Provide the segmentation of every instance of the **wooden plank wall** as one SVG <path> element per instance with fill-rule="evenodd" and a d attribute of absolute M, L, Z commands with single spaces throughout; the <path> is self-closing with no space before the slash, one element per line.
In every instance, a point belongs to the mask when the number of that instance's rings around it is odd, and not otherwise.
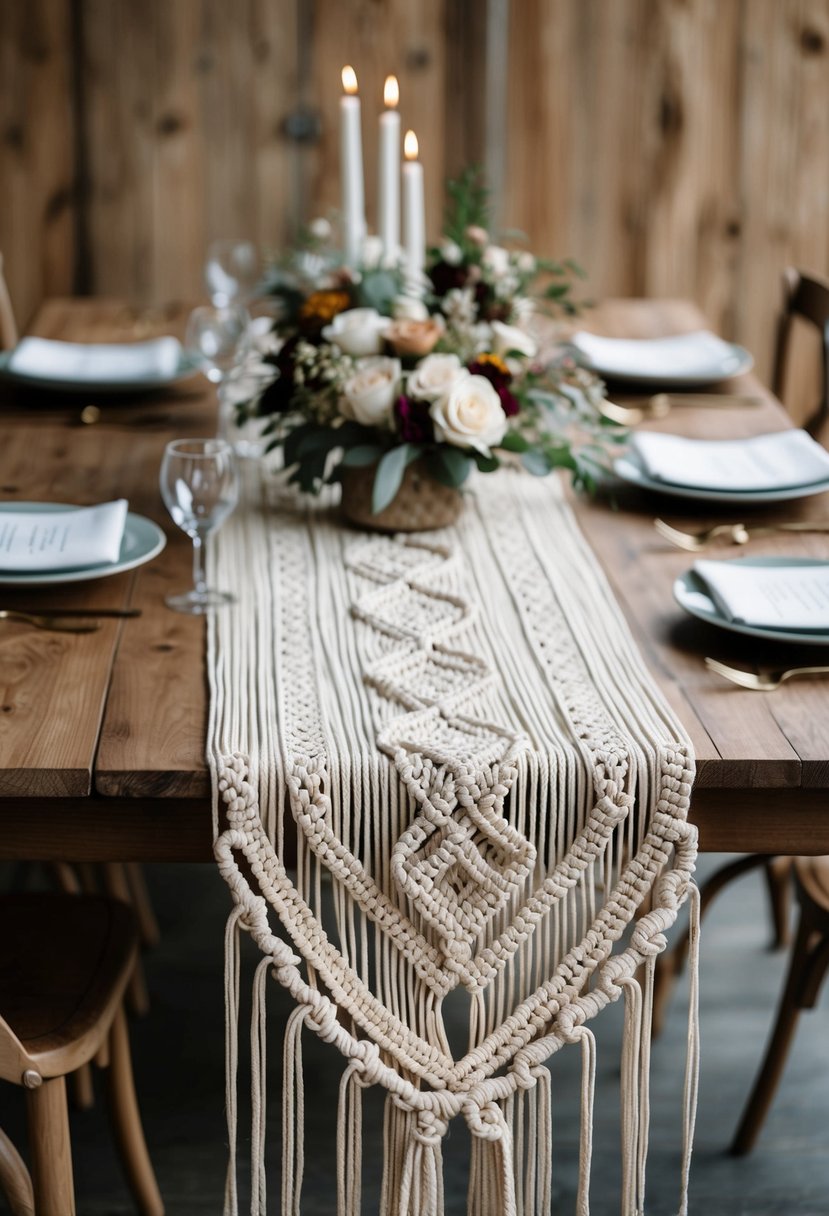
<path fill-rule="evenodd" d="M 590 273 L 589 293 L 688 296 L 700 303 L 718 329 L 752 348 L 767 376 L 780 270 L 788 261 L 829 274 L 829 0 L 418 0 L 78 0 L 3 0 L 0 9 L 0 243 L 17 312 L 24 323 L 44 295 L 77 291 L 157 302 L 198 296 L 203 248 L 216 235 L 245 235 L 276 249 L 307 219 L 336 205 L 339 69 L 353 62 L 364 99 L 367 198 L 372 219 L 376 173 L 374 123 L 385 73 L 395 71 L 401 80 L 403 121 L 419 134 L 427 176 L 429 231 L 437 236 L 444 177 L 472 160 L 502 167 L 493 186 L 498 218 L 504 226 L 523 229 L 539 252 L 575 255 Z"/>

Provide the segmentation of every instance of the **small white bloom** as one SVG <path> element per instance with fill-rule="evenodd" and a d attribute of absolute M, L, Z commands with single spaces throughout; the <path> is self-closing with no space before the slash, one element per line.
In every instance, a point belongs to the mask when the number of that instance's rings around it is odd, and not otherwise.
<path fill-rule="evenodd" d="M 335 316 L 331 324 L 323 328 L 322 333 L 325 340 L 336 346 L 345 354 L 357 357 L 381 354 L 383 342 L 382 331 L 389 321 L 374 309 L 368 308 L 359 308 L 344 311 Z"/>
<path fill-rule="evenodd" d="M 491 447 L 497 445 L 503 438 L 507 428 L 507 419 L 496 391 L 490 381 L 482 376 L 463 372 L 455 382 L 448 395 L 433 402 L 430 411 L 438 440 L 463 448 L 473 448 L 485 455 L 489 456 Z"/>
<path fill-rule="evenodd" d="M 532 253 L 528 251 L 523 251 L 518 253 L 515 260 L 518 270 L 525 275 L 530 275 L 535 273 L 537 265 L 536 259 Z"/>
<path fill-rule="evenodd" d="M 404 295 L 400 295 L 395 298 L 392 307 L 392 316 L 398 320 L 427 320 L 429 315 L 427 307 L 420 299 Z"/>
<path fill-rule="evenodd" d="M 502 356 L 510 352 L 515 351 L 531 359 L 535 357 L 538 351 L 537 343 L 521 329 L 493 320 L 492 324 L 494 353 Z"/>
<path fill-rule="evenodd" d="M 489 245 L 482 254 L 482 263 L 492 276 L 497 278 L 507 274 L 510 267 L 510 260 L 508 251 L 503 247 L 495 245 Z"/>
<path fill-rule="evenodd" d="M 368 235 L 363 238 L 361 249 L 361 254 L 360 259 L 362 266 L 366 269 L 375 269 L 380 266 L 384 255 L 384 243 L 380 237 L 375 235 Z"/>
<path fill-rule="evenodd" d="M 489 238 L 489 234 L 483 227 L 476 225 L 470 225 L 465 230 L 465 236 L 471 242 L 481 247 L 485 246 L 488 242 Z"/>
<path fill-rule="evenodd" d="M 310 223 L 308 227 L 308 231 L 316 240 L 323 241 L 327 241 L 331 238 L 332 232 L 332 228 L 330 223 L 325 217 L 316 217 Z"/>
<path fill-rule="evenodd" d="M 458 378 L 466 374 L 457 355 L 453 354 L 430 354 L 419 362 L 409 376 L 406 389 L 408 395 L 419 400 L 434 401 L 447 397 Z"/>
<path fill-rule="evenodd" d="M 367 426 L 379 426 L 388 425 L 401 378 L 401 364 L 398 359 L 379 357 L 358 360 L 356 371 L 344 382 L 341 412 L 346 418 Z"/>
<path fill-rule="evenodd" d="M 450 265 L 458 265 L 462 260 L 463 255 L 460 247 L 456 242 L 446 238 L 440 246 L 440 255 L 443 261 Z"/>
<path fill-rule="evenodd" d="M 447 292 L 440 307 L 452 326 L 459 326 L 473 324 L 477 317 L 477 307 L 472 290 L 468 288 L 454 288 Z"/>

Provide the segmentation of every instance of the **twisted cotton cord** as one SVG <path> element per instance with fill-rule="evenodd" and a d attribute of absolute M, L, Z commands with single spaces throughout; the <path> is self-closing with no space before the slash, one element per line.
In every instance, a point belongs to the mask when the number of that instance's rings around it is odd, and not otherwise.
<path fill-rule="evenodd" d="M 355 1216 L 361 1209 L 362 1145 L 362 1077 L 359 1065 L 353 1062 L 345 1070 L 340 1081 L 337 1123 L 337 1216 Z"/>
<path fill-rule="evenodd" d="M 261 959 L 255 971 L 252 989 L 251 1032 L 251 1109 L 252 1125 L 251 1138 L 251 1216 L 266 1216 L 266 1174 L 265 1167 L 267 1048 L 266 1025 L 266 988 L 268 972 L 272 964 L 272 959 L 266 957 Z"/>
<path fill-rule="evenodd" d="M 239 924 L 243 911 L 242 907 L 237 905 L 231 912 L 226 923 L 224 947 L 225 1053 L 225 1100 L 228 1137 L 228 1163 L 226 1175 L 224 1205 L 224 1216 L 238 1216 L 238 1202 L 236 1168 L 237 1136 L 237 1094 L 240 966 L 239 953 Z"/>
<path fill-rule="evenodd" d="M 620 983 L 625 993 L 625 1009 L 622 1050 L 620 1095 L 621 1099 L 622 1201 L 621 1209 L 622 1216 L 639 1216 L 637 1191 L 641 1116 L 640 1105 L 641 1096 L 640 1077 L 643 1001 L 642 988 L 633 976 L 621 978 Z"/>
<path fill-rule="evenodd" d="M 650 1070 L 653 1035 L 653 1005 L 654 985 L 657 957 L 655 953 L 647 957 L 644 964 L 644 978 L 642 1023 L 640 1035 L 640 1060 L 639 1135 L 637 1177 L 636 1208 L 637 1216 L 645 1213 L 646 1169 L 649 1144 L 650 1120 Z"/>
<path fill-rule="evenodd" d="M 683 1126 L 683 1146 L 679 1216 L 687 1216 L 690 1171 L 698 1098 L 700 1050 L 699 1003 L 699 949 L 700 927 L 700 894 L 696 884 L 691 882 L 689 893 L 689 927 L 688 950 L 689 1002 L 686 1069 L 683 1102 L 684 1111 Z"/>
<path fill-rule="evenodd" d="M 595 1036 L 589 1027 L 582 1025 L 573 1032 L 571 1041 L 580 1041 L 582 1050 L 582 1078 L 581 1093 L 579 1177 L 576 1204 L 577 1216 L 589 1216 L 590 1203 L 589 1199 L 593 1141 L 593 1114 L 595 1094 L 596 1064 L 596 1047 Z"/>
<path fill-rule="evenodd" d="M 283 1079 L 283 1112 L 282 1191 L 282 1216 L 300 1216 L 300 1205 L 304 1166 L 304 1089 L 301 1033 L 309 1013 L 308 1006 L 300 1005 L 289 1016 L 284 1036 Z"/>

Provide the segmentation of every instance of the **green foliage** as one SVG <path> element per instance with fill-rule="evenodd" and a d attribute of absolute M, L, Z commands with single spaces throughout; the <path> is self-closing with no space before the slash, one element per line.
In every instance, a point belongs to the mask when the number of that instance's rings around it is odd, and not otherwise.
<path fill-rule="evenodd" d="M 447 200 L 444 221 L 444 234 L 463 249 L 468 246 L 467 229 L 472 226 L 488 230 L 491 216 L 490 192 L 484 181 L 483 170 L 479 165 L 466 168 L 459 178 L 448 181 L 446 186 Z"/>

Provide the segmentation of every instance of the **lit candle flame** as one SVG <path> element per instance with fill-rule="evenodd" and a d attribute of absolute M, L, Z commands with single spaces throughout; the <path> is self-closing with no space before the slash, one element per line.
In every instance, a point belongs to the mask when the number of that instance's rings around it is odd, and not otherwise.
<path fill-rule="evenodd" d="M 404 140 L 404 155 L 406 160 L 413 161 L 417 160 L 418 156 L 418 141 L 414 132 L 410 130 L 406 132 Z"/>
<path fill-rule="evenodd" d="M 393 75 L 389 75 L 385 80 L 383 97 L 385 106 L 392 109 L 397 107 L 399 100 L 399 88 L 397 78 Z"/>
<path fill-rule="evenodd" d="M 342 80 L 343 88 L 346 94 L 353 95 L 357 93 L 358 89 L 357 78 L 354 70 L 351 66 L 347 65 L 342 69 Z"/>

